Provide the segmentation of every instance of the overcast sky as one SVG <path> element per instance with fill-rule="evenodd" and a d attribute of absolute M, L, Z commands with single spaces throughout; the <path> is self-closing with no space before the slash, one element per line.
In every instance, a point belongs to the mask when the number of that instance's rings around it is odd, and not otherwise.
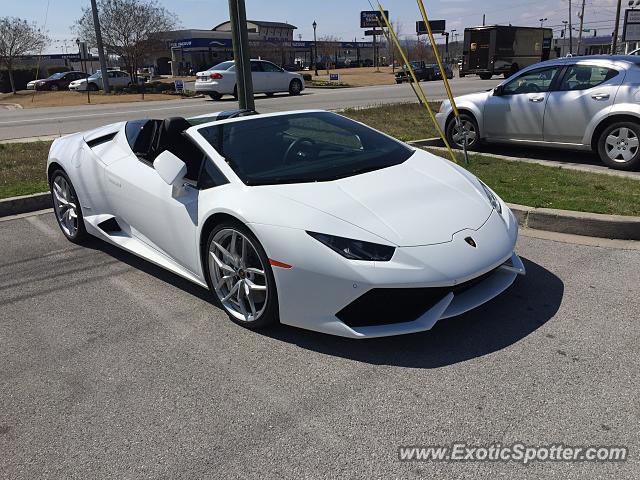
<path fill-rule="evenodd" d="M 248 19 L 276 21 L 285 21 L 299 27 L 294 33 L 296 40 L 300 33 L 305 40 L 311 39 L 313 34 L 311 24 L 316 19 L 318 36 L 331 35 L 347 40 L 362 37 L 363 32 L 359 27 L 359 11 L 370 9 L 368 0 L 246 0 L 247 14 Z M 466 27 L 481 24 L 483 12 L 489 25 L 494 23 L 536 26 L 540 25 L 539 18 L 547 18 L 545 25 L 560 29 L 563 21 L 568 19 L 568 0 L 424 0 L 430 19 L 446 19 L 448 30 L 457 29 L 460 33 Z M 70 28 L 74 20 L 80 16 L 82 6 L 89 5 L 89 0 L 1 0 L 3 4 L 0 14 L 25 18 L 46 26 L 54 42 L 47 48 L 47 53 L 62 52 L 62 40 L 72 41 L 75 37 Z M 162 5 L 175 14 L 180 24 L 186 28 L 209 29 L 228 18 L 228 0 L 158 0 Z M 585 28 L 596 28 L 598 36 L 611 34 L 614 22 L 616 0 L 585 0 Z M 399 21 L 403 35 L 415 32 L 415 21 L 421 17 L 416 2 L 411 0 L 384 0 L 383 5 L 390 13 L 391 19 Z M 573 20 L 577 24 L 581 0 L 572 0 Z"/>

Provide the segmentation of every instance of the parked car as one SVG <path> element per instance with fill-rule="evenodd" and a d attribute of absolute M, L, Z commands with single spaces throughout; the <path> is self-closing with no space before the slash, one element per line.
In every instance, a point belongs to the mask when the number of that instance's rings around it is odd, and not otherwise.
<path fill-rule="evenodd" d="M 304 80 L 301 74 L 287 71 L 271 62 L 262 60 L 250 60 L 254 93 L 265 93 L 268 97 L 278 92 L 288 92 L 292 95 L 299 95 L 304 88 Z M 236 75 L 234 61 L 226 61 L 212 67 L 208 70 L 196 73 L 195 91 L 208 95 L 214 100 L 218 100 L 225 94 L 230 94 L 237 98 Z"/>
<path fill-rule="evenodd" d="M 438 64 L 427 64 L 423 61 L 414 61 L 409 63 L 418 81 L 428 81 L 440 79 L 442 78 Z M 395 73 L 395 77 L 396 83 L 400 84 L 407 80 L 403 69 Z M 453 73 L 449 65 L 444 65 L 447 78 L 449 79 L 453 78 Z M 411 81 L 411 75 L 409 72 L 409 81 Z M 404 68 L 408 71 L 407 67 Z"/>
<path fill-rule="evenodd" d="M 27 87 L 28 90 L 44 90 L 55 91 L 68 89 L 70 83 L 73 81 L 86 78 L 88 74 L 78 71 L 71 71 L 67 72 L 63 72 L 55 73 L 44 79 L 39 79 L 28 82 Z"/>
<path fill-rule="evenodd" d="M 456 97 L 455 102 L 461 114 L 461 128 L 455 120 L 450 102 L 444 101 L 436 118 L 452 146 L 462 147 L 465 131 L 469 148 L 477 147 L 481 142 L 501 142 L 580 150 L 592 150 L 598 153 L 603 163 L 614 169 L 631 170 L 640 168 L 640 109 L 637 86 L 640 82 L 640 58 L 636 56 L 598 56 L 559 58 L 542 62 L 524 69 L 489 91 Z"/>
<path fill-rule="evenodd" d="M 102 71 L 99 70 L 87 78 L 74 81 L 70 83 L 69 90 L 78 91 L 86 91 L 87 87 L 91 91 L 95 91 L 103 89 L 102 76 Z M 132 84 L 131 76 L 127 72 L 119 70 L 108 70 L 109 86 L 112 87 L 126 87 Z"/>

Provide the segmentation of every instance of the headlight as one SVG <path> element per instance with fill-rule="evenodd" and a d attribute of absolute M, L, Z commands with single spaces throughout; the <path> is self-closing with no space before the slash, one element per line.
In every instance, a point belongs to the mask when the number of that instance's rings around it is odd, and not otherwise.
<path fill-rule="evenodd" d="M 347 259 L 369 261 L 389 261 L 392 257 L 395 251 L 395 247 L 341 237 L 307 231 L 308 234 L 317 240 L 338 253 Z"/>
<path fill-rule="evenodd" d="M 492 207 L 500 214 L 502 213 L 502 209 L 500 201 L 496 196 L 489 188 L 485 183 L 478 179 L 478 180 L 484 191 Z"/>

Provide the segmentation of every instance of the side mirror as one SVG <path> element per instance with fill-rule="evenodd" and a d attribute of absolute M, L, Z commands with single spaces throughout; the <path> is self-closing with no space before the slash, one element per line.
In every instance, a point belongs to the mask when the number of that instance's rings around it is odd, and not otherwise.
<path fill-rule="evenodd" d="M 187 168 L 184 162 L 174 154 L 167 150 L 165 150 L 157 156 L 153 163 L 154 168 L 162 179 L 169 185 L 174 185 L 183 179 L 187 172 Z"/>
<path fill-rule="evenodd" d="M 494 88 L 493 93 L 494 96 L 502 96 L 504 93 L 504 89 L 503 85 L 499 85 Z"/>

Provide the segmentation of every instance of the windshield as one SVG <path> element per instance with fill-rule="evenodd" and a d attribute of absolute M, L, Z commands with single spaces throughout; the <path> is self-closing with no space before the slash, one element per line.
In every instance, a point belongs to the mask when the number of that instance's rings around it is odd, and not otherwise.
<path fill-rule="evenodd" d="M 228 70 L 233 67 L 235 66 L 235 65 L 234 61 L 226 61 L 221 63 L 220 63 L 210 68 L 209 70 Z"/>
<path fill-rule="evenodd" d="M 92 74 L 89 78 L 92 79 L 101 78 L 102 74 L 100 70 L 98 70 L 98 71 Z"/>
<path fill-rule="evenodd" d="M 62 78 L 66 72 L 62 72 L 58 73 L 55 73 L 51 75 L 46 79 L 50 80 L 56 80 Z"/>
<path fill-rule="evenodd" d="M 413 150 L 403 144 L 354 121 L 330 112 L 310 112 L 259 118 L 202 127 L 198 131 L 225 159 L 241 180 L 248 185 L 260 185 L 328 181 L 351 176 L 388 167 L 402 163 L 412 155 Z"/>

